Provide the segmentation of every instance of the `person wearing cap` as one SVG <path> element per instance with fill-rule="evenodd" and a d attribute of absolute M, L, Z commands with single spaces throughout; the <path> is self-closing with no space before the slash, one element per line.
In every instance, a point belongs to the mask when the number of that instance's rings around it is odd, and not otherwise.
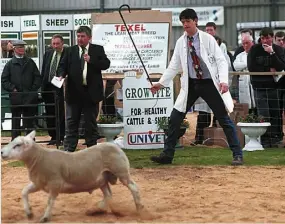
<path fill-rule="evenodd" d="M 228 64 L 221 49 L 213 36 L 198 29 L 198 18 L 196 12 L 192 9 L 186 9 L 181 12 L 179 17 L 185 31 L 183 35 L 177 40 L 173 55 L 168 67 L 161 77 L 158 83 L 154 84 L 151 88 L 152 93 L 156 92 L 160 89 L 169 85 L 171 80 L 182 70 L 181 81 L 181 88 L 170 117 L 168 134 L 164 144 L 164 150 L 157 156 L 151 156 L 151 161 L 161 164 L 171 164 L 173 160 L 175 152 L 175 146 L 177 142 L 180 126 L 186 114 L 196 101 L 200 97 L 207 103 L 213 112 L 223 129 L 233 156 L 232 165 L 243 165 L 243 155 L 237 135 L 236 128 L 228 114 L 233 111 L 233 101 L 229 92 L 228 77 Z"/>
<path fill-rule="evenodd" d="M 38 93 L 37 92 L 41 85 L 41 76 L 38 68 L 34 61 L 30 58 L 25 55 L 25 49 L 26 41 L 18 40 L 13 42 L 14 55 L 5 65 L 2 72 L 1 84 L 3 89 L 10 93 L 9 95 L 11 107 L 12 119 L 12 128 L 11 132 L 12 136 L 12 140 L 21 134 L 20 126 L 21 116 L 22 115 L 23 122 L 23 126 L 27 133 L 33 130 L 33 121 L 32 117 L 37 113 Z M 35 106 L 26 106 L 28 105 L 32 105 L 35 104 Z"/>

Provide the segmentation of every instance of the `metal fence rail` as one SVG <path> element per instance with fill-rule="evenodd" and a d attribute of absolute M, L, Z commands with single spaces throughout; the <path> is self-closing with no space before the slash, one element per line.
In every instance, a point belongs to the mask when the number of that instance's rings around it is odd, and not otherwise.
<path fill-rule="evenodd" d="M 7 118 L 1 116 L 1 131 L 3 131 L 2 124 L 5 120 L 19 119 L 23 120 L 28 119 L 35 119 L 37 124 L 39 120 L 43 120 L 44 121 L 48 118 L 54 118 L 55 120 L 55 126 L 50 128 L 46 127 L 37 127 L 40 125 L 36 125 L 38 126 L 33 128 L 28 128 L 22 127 L 19 129 L 13 129 L 11 125 L 11 129 L 4 131 L 26 131 L 32 129 L 37 131 L 40 130 L 55 130 L 56 132 L 56 147 L 58 148 L 60 144 L 60 129 L 59 108 L 59 99 L 56 93 L 56 91 L 40 91 L 38 92 L 13 92 L 13 94 L 26 95 L 34 93 L 38 93 L 38 97 L 37 104 L 23 104 L 11 105 L 10 100 L 8 105 L 2 105 L 1 103 L 1 109 L 7 108 L 26 107 L 35 107 L 37 108 L 37 112 L 35 116 L 26 116 Z M 39 107 L 43 107 L 46 106 L 53 106 L 55 111 L 55 116 L 46 115 L 42 113 L 43 114 L 40 114 L 38 109 Z M 54 100 L 55 103 L 43 104 L 42 101 L 42 94 L 44 94 L 47 93 L 53 94 Z M 7 92 L 4 93 L 1 93 L 1 100 L 8 100 L 10 99 L 9 95 L 11 94 Z M 45 143 L 49 141 L 47 141 L 35 141 L 38 143 Z M 1 142 L 2 146 L 3 145 L 8 143 L 3 143 Z"/>

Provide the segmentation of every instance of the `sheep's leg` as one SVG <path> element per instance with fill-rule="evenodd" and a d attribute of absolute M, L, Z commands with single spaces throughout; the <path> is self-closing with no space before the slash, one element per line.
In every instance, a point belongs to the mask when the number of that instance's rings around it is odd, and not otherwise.
<path fill-rule="evenodd" d="M 103 200 L 98 202 L 97 206 L 101 211 L 106 212 L 108 211 L 108 203 L 112 198 L 112 193 L 110 187 L 108 183 L 105 184 L 105 185 L 100 188 L 103 194 Z"/>
<path fill-rule="evenodd" d="M 41 223 L 46 222 L 48 222 L 50 219 L 51 215 L 51 211 L 54 205 L 54 203 L 58 194 L 52 193 L 50 193 L 49 196 L 47 206 L 45 212 L 43 216 L 40 220 Z"/>
<path fill-rule="evenodd" d="M 128 187 L 128 188 L 131 192 L 136 206 L 137 211 L 140 212 L 142 210 L 143 206 L 141 202 L 141 200 L 139 190 L 135 182 L 129 178 L 120 178 L 120 180 L 124 185 Z"/>
<path fill-rule="evenodd" d="M 29 204 L 28 195 L 31 193 L 37 192 L 39 189 L 40 188 L 36 187 L 34 183 L 30 182 L 28 185 L 23 188 L 22 193 L 22 198 L 24 206 L 24 210 L 26 214 L 26 215 L 30 220 L 33 216 L 33 212 L 32 214 L 31 208 Z"/>

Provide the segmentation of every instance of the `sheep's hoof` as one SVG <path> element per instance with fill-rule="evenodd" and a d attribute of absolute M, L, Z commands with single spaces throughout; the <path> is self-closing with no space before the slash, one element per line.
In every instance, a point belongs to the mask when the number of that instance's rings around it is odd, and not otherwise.
<path fill-rule="evenodd" d="M 99 210 L 106 211 L 107 213 L 108 207 L 105 201 L 103 200 L 104 201 L 100 201 L 97 203 L 97 207 Z"/>
<path fill-rule="evenodd" d="M 45 223 L 49 221 L 49 218 L 47 217 L 43 217 L 40 219 L 40 223 Z"/>
<path fill-rule="evenodd" d="M 28 213 L 26 214 L 28 219 L 32 219 L 34 216 L 32 212 L 30 213 Z"/>

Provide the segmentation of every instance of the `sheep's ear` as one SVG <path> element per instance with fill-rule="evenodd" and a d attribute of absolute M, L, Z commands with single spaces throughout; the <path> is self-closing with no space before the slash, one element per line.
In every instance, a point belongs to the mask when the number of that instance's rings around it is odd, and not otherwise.
<path fill-rule="evenodd" d="M 34 139 L 36 135 L 36 131 L 34 130 L 27 135 L 25 136 L 27 137 L 31 137 L 29 138 Z"/>

